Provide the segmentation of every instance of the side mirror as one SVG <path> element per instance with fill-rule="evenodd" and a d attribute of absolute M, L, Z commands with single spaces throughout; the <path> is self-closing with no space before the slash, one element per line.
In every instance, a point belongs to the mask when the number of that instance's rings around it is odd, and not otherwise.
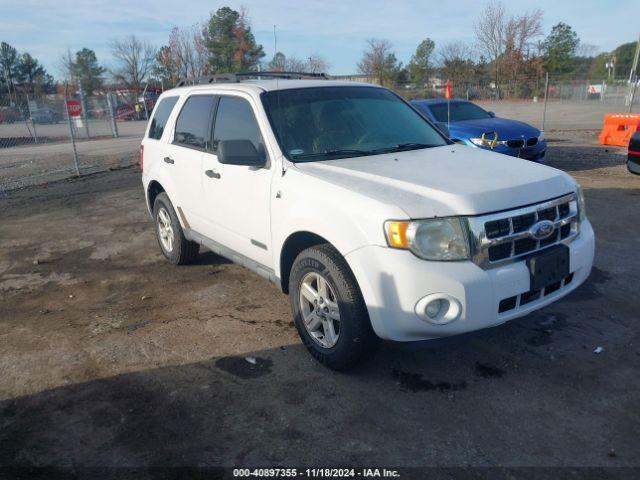
<path fill-rule="evenodd" d="M 258 167 L 264 167 L 266 163 L 265 155 L 258 152 L 251 141 L 244 139 L 236 140 L 223 140 L 218 143 L 217 152 L 218 161 L 223 164 Z"/>
<path fill-rule="evenodd" d="M 495 112 L 491 111 L 488 111 L 489 116 L 493 118 L 497 117 L 496 116 Z"/>

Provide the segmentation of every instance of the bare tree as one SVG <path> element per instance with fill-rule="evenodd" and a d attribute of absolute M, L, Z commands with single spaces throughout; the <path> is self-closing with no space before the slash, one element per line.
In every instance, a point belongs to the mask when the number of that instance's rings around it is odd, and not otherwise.
<path fill-rule="evenodd" d="M 187 78 L 195 78 L 203 76 L 209 72 L 208 53 L 202 37 L 202 26 L 197 24 L 187 28 L 181 28 L 175 27 L 171 30 L 168 47 L 169 60 L 173 63 L 175 70 L 180 77 Z"/>
<path fill-rule="evenodd" d="M 286 57 L 286 59 L 284 67 L 284 71 L 301 72 L 306 71 L 306 65 L 304 61 L 294 56 L 289 56 L 291 57 Z"/>
<path fill-rule="evenodd" d="M 287 56 L 281 52 L 277 52 L 274 56 L 272 60 L 267 65 L 270 70 L 280 72 L 300 72 L 305 71 L 306 67 L 305 62 L 294 56 Z"/>
<path fill-rule="evenodd" d="M 363 74 L 376 80 L 380 85 L 384 85 L 386 81 L 391 79 L 398 69 L 398 62 L 392 50 L 392 45 L 388 40 L 371 38 L 366 41 L 367 46 L 363 53 L 362 59 L 358 64 L 358 70 Z"/>
<path fill-rule="evenodd" d="M 444 44 L 440 47 L 438 53 L 438 57 L 441 65 L 447 62 L 458 60 L 462 60 L 464 61 L 472 59 L 473 53 L 472 48 L 466 43 L 459 41 L 455 41 Z"/>
<path fill-rule="evenodd" d="M 327 73 L 331 65 L 323 57 L 318 54 L 313 54 L 308 57 L 308 59 L 306 67 L 306 71 L 310 73 Z"/>
<path fill-rule="evenodd" d="M 530 60 L 532 59 L 535 48 L 535 40 L 542 35 L 542 22 L 543 14 L 541 10 L 537 9 L 530 12 L 526 12 L 519 16 L 512 16 L 507 19 L 504 31 L 504 52 L 501 60 L 504 72 L 509 83 L 508 90 L 513 92 L 521 79 L 522 73 L 529 74 L 535 73 L 535 67 Z"/>
<path fill-rule="evenodd" d="M 60 57 L 58 64 L 58 69 L 62 78 L 66 81 L 73 81 L 74 67 L 74 57 L 70 49 L 66 49 L 68 50 Z"/>
<path fill-rule="evenodd" d="M 154 64 L 155 56 L 155 49 L 145 41 L 139 40 L 134 34 L 121 39 L 111 41 L 111 52 L 117 63 L 117 67 L 111 72 L 115 80 L 120 81 L 129 88 L 140 89 L 142 85 L 151 72 Z"/>
<path fill-rule="evenodd" d="M 281 52 L 277 52 L 267 66 L 270 70 L 277 71 L 302 72 L 315 73 L 325 73 L 328 69 L 328 64 L 324 58 L 317 54 L 313 54 L 304 61 L 294 56 L 287 56 Z"/>
<path fill-rule="evenodd" d="M 499 77 L 500 67 L 500 58 L 504 51 L 504 36 L 506 25 L 506 15 L 504 5 L 500 2 L 492 2 L 482 9 L 480 18 L 474 23 L 474 29 L 479 48 L 494 63 L 496 90 L 496 94 L 498 94 Z"/>
<path fill-rule="evenodd" d="M 455 89 L 458 88 L 473 77 L 474 69 L 474 64 L 472 60 L 473 52 L 469 45 L 462 42 L 451 42 L 443 45 L 439 48 L 438 55 L 438 61 L 443 78 L 450 79 Z"/>

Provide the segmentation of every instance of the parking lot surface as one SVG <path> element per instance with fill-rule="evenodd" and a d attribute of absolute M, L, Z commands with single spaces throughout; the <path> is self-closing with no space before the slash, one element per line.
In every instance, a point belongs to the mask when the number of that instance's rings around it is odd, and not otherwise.
<path fill-rule="evenodd" d="M 595 267 L 587 283 L 566 298 L 530 316 L 464 337 L 411 344 L 386 343 L 372 360 L 347 373 L 334 373 L 317 364 L 300 344 L 291 320 L 287 298 L 259 276 L 206 251 L 194 266 L 170 266 L 159 252 L 145 204 L 138 170 L 130 168 L 13 192 L 0 201 L 0 465 L 111 466 L 243 466 L 304 465 L 327 466 L 586 466 L 607 467 L 640 466 L 640 341 L 638 284 L 640 268 L 640 179 L 625 172 L 623 151 L 595 145 L 595 131 L 549 131 L 549 164 L 572 173 L 585 187 L 588 213 L 597 235 Z"/>

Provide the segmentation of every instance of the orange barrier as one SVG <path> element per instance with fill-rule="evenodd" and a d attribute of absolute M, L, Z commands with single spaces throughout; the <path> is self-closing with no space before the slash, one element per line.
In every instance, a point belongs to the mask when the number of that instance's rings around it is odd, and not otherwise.
<path fill-rule="evenodd" d="M 604 126 L 598 138 L 600 144 L 605 145 L 621 146 L 625 147 L 628 146 L 630 139 L 634 132 L 640 129 L 640 114 L 621 114 L 609 113 L 604 116 Z"/>

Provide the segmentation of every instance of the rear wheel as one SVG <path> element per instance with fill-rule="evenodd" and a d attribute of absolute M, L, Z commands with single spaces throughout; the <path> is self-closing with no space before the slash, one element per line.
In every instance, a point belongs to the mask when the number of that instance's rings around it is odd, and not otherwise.
<path fill-rule="evenodd" d="M 344 370 L 354 365 L 374 351 L 380 341 L 373 331 L 369 319 L 367 309 L 354 276 L 343 257 L 328 243 L 307 249 L 300 253 L 294 262 L 290 276 L 289 287 L 290 302 L 297 330 L 304 344 L 313 357 L 329 368 L 336 370 Z"/>
<path fill-rule="evenodd" d="M 186 264 L 190 263 L 198 256 L 200 244 L 187 240 L 185 236 L 174 209 L 166 193 L 162 192 L 156 198 L 154 204 L 154 216 L 157 240 L 163 254 L 172 264 Z"/>

